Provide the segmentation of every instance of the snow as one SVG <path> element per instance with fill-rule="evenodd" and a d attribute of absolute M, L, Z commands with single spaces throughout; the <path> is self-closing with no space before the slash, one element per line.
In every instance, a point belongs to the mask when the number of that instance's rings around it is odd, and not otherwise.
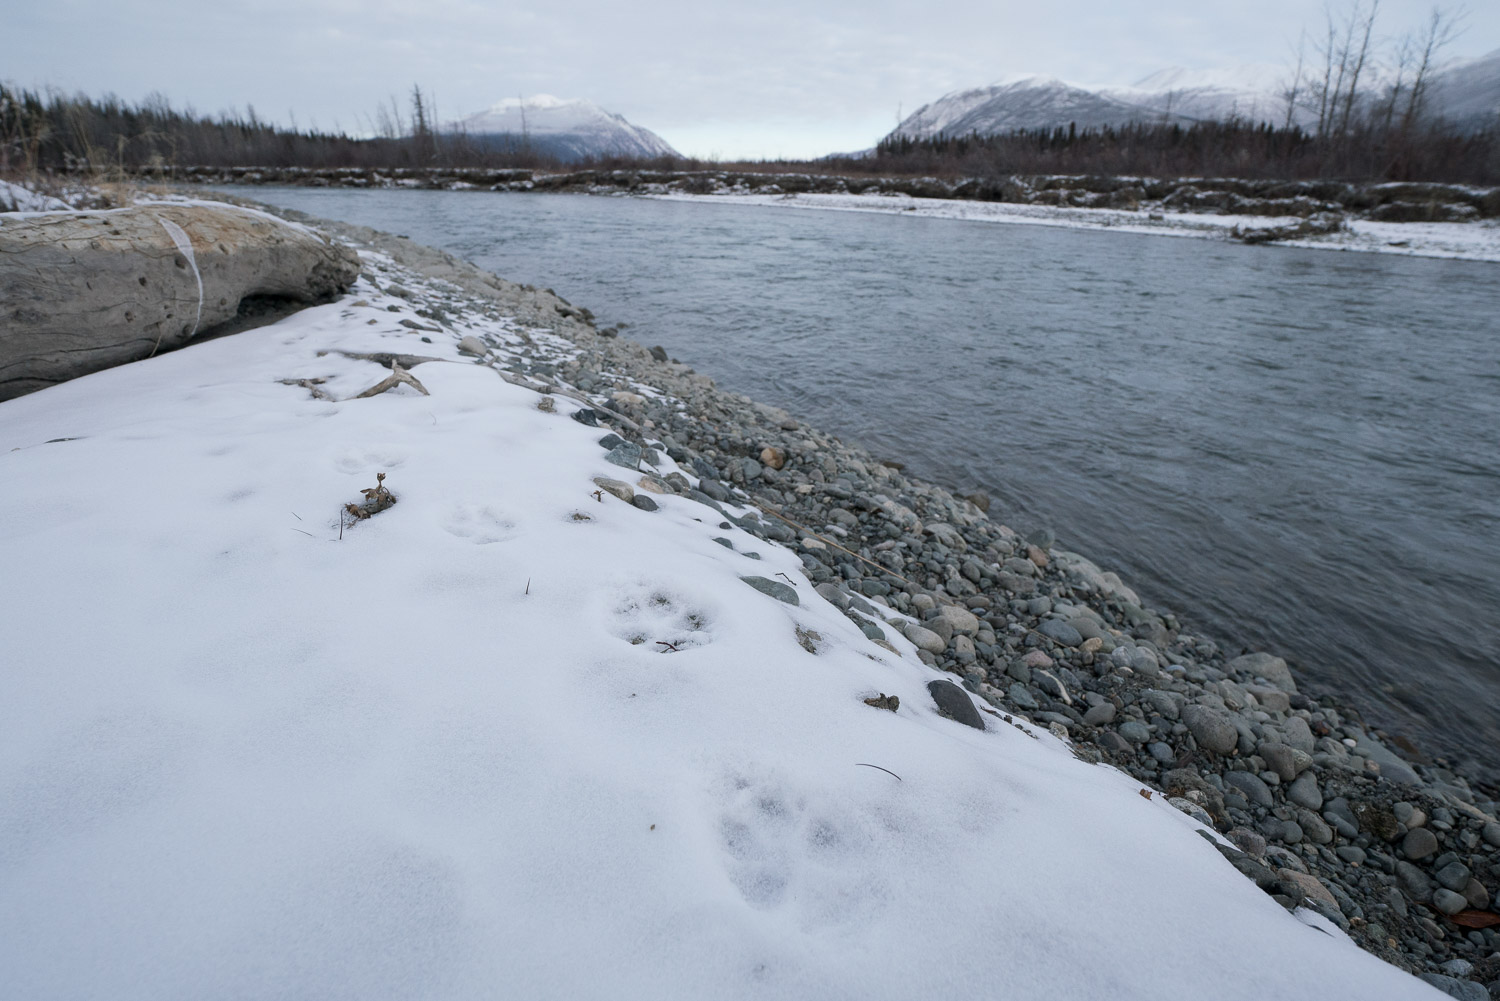
<path fill-rule="evenodd" d="M 989 715 L 984 733 L 939 717 L 924 689 L 935 674 L 892 632 L 900 656 L 873 644 L 810 587 L 793 552 L 720 525 L 711 509 L 672 495 L 652 514 L 594 492 L 594 476 L 625 478 L 559 396 L 556 414 L 538 410 L 538 396 L 455 351 L 459 334 L 479 336 L 507 357 L 527 334 L 554 357 L 571 345 L 473 310 L 427 344 L 397 323 L 412 307 L 363 281 L 344 301 L 0 404 L 0 595 L 8 623 L 0 692 L 0 962 L 9 997 L 892 998 L 974 995 L 1014 998 L 1437 998 L 1432 988 L 1290 915 L 1226 864 L 1186 817 L 1114 770 L 1077 761 L 1048 731 Z M 387 371 L 337 351 L 433 354 L 415 373 L 426 388 L 351 400 Z M 340 533 L 338 510 L 383 473 L 399 503 Z M 738 577 L 784 573 L 799 585 L 797 608 L 751 590 Z M 424 296 L 434 285 L 367 254 L 366 271 Z M 863 705 L 877 691 L 900 695 L 899 714 Z M 335 403 L 280 381 L 318 378 Z M 797 627 L 819 633 L 816 655 L 798 645 Z"/>
<path fill-rule="evenodd" d="M 1232 231 L 1291 226 L 1303 221 L 1298 217 L 1246 216 L 1119 209 L 1085 208 L 911 197 L 903 194 L 691 194 L 665 191 L 643 197 L 810 210 L 883 213 L 922 218 L 1048 226 L 1177 237 L 1229 239 Z M 1342 232 L 1278 241 L 1276 245 L 1325 250 L 1341 250 L 1500 262 L 1500 220 L 1487 220 L 1457 223 L 1387 223 L 1350 219 Z"/>
<path fill-rule="evenodd" d="M 69 209 L 69 205 L 61 200 L 35 192 L 20 184 L 0 180 L 0 213 L 19 212 L 37 212 Z"/>

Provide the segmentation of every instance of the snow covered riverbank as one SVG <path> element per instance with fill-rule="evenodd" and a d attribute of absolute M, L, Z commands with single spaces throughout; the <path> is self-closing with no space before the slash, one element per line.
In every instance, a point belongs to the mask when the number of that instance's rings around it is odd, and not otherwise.
<path fill-rule="evenodd" d="M 1300 225 L 1305 220 L 1296 216 L 1256 216 L 1171 212 L 1142 209 L 1089 208 L 917 197 L 900 194 L 835 194 L 813 193 L 777 194 L 695 194 L 675 192 L 643 196 L 662 199 L 810 210 L 878 213 L 924 218 L 1105 230 L 1162 236 L 1229 240 L 1235 232 L 1266 231 Z M 1276 245 L 1312 249 L 1366 252 L 1500 262 L 1500 219 L 1463 222 L 1381 222 L 1349 217 L 1338 231 L 1276 240 Z"/>
<path fill-rule="evenodd" d="M 872 595 L 862 619 L 816 591 L 797 552 L 746 529 L 762 517 L 743 494 L 666 455 L 665 430 L 632 408 L 679 405 L 610 361 L 646 350 L 593 334 L 578 311 L 545 293 L 481 279 L 456 264 L 436 279 L 365 248 L 366 277 L 342 302 L 0 404 L 0 527 L 9 564 L 0 591 L 10 624 L 0 710 L 0 961 L 17 997 L 307 996 L 560 997 L 911 997 L 971 994 L 1024 998 L 1440 997 L 1428 985 L 1360 950 L 1319 913 L 1287 910 L 1238 873 L 1199 832 L 1207 826 L 1119 770 L 1079 759 L 1057 731 L 950 688 L 970 709 L 940 713 L 930 683 L 959 680 L 922 662 L 913 617 Z M 397 503 L 355 523 L 343 511 L 382 475 Z M 573 398 L 551 374 L 582 362 L 593 374 Z M 651 449 L 600 448 L 601 420 Z M 784 419 L 787 434 L 811 453 L 827 439 Z M 900 697 L 895 712 L 865 703 L 880 694 Z M 708 381 L 669 365 L 673 381 Z"/>

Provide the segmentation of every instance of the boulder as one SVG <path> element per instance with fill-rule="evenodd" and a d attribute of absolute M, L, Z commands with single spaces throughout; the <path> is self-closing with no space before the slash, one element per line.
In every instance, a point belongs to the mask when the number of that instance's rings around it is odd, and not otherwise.
<path fill-rule="evenodd" d="M 114 210 L 0 217 L 0 400 L 178 347 L 234 322 L 247 298 L 261 308 L 268 302 L 309 304 L 328 300 L 347 289 L 359 274 L 359 260 L 352 250 L 266 214 L 232 206 L 161 204 Z"/>

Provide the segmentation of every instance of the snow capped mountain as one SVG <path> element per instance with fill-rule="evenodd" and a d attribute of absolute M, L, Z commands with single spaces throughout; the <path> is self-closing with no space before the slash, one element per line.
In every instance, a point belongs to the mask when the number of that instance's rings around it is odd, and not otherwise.
<path fill-rule="evenodd" d="M 1081 128 L 1144 122 L 1190 122 L 1237 118 L 1280 125 L 1286 118 L 1285 92 L 1291 74 L 1284 68 L 1263 64 L 1212 70 L 1164 69 L 1124 87 L 1091 87 L 1040 76 L 1024 76 L 981 88 L 953 92 L 917 110 L 897 127 L 894 135 L 921 139 L 938 135 L 993 134 L 1022 129 L 1052 128 L 1074 124 Z M 1433 75 L 1428 108 L 1435 115 L 1475 128 L 1494 121 L 1500 113 L 1500 53 L 1500 49 L 1483 57 L 1457 64 Z M 1316 118 L 1313 111 L 1297 108 L 1291 120 L 1306 125 Z M 1372 93 L 1383 89 L 1386 83 L 1372 73 Z"/>
<path fill-rule="evenodd" d="M 532 151 L 566 160 L 616 156 L 645 158 L 681 155 L 656 134 L 583 99 L 564 99 L 542 94 L 529 97 L 507 99 L 449 126 L 450 130 L 466 132 L 473 139 L 492 145 Z"/>
<path fill-rule="evenodd" d="M 1080 128 L 1112 125 L 1160 117 L 1155 110 L 1122 100 L 1110 94 L 1073 85 L 1057 79 L 1030 76 L 1009 82 L 949 94 L 919 109 L 897 126 L 896 135 L 920 139 L 941 135 L 991 134 L 1023 129 L 1047 128 L 1074 123 Z"/>

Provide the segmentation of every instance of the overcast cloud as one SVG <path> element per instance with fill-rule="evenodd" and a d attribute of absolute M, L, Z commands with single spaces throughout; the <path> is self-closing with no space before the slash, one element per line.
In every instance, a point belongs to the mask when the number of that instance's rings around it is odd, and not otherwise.
<path fill-rule="evenodd" d="M 378 102 L 417 83 L 436 96 L 443 117 L 458 117 L 519 93 L 585 97 L 659 133 L 683 153 L 707 156 L 806 156 L 869 147 L 905 113 L 949 91 L 1033 71 L 1081 83 L 1126 84 L 1169 65 L 1203 69 L 1288 61 L 1300 28 L 1320 18 L 1320 4 L 1282 0 L 1112 2 L 1101 0 L 1049 5 L 1030 2 L 808 2 L 712 3 L 664 0 L 491 3 L 480 0 L 263 0 L 234 4 L 104 0 L 7 0 L 0 33 L 0 78 L 28 87 L 52 86 L 137 100 L 156 90 L 206 113 L 252 105 L 263 118 L 356 131 L 366 127 Z M 1489 0 L 1471 9 L 1452 57 L 1473 57 L 1500 47 L 1500 3 Z M 1383 0 L 1380 25 L 1389 36 L 1419 24 L 1430 8 L 1429 0 Z"/>

